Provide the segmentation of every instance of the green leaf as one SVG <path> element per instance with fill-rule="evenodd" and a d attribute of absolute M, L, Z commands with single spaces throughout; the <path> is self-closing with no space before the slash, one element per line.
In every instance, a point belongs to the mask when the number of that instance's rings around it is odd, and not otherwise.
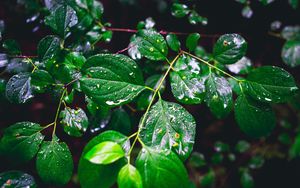
<path fill-rule="evenodd" d="M 51 27 L 60 37 L 64 39 L 66 36 L 66 35 L 71 27 L 77 24 L 78 20 L 75 10 L 69 6 L 64 4 L 60 4 L 62 5 L 58 5 L 54 10 L 52 10 L 50 15 L 46 17 L 45 22 L 45 24 Z"/>
<path fill-rule="evenodd" d="M 39 124 L 28 122 L 19 122 L 4 130 L 4 133 L 2 139 L 1 137 L 0 145 L 0 149 L 1 149 L 0 153 L 3 153 L 8 159 L 14 163 L 22 163 L 26 162 L 30 160 L 35 156 L 39 149 L 39 147 L 44 138 L 44 136 L 39 132 L 43 129 Z"/>
<path fill-rule="evenodd" d="M 137 95 L 145 89 L 142 73 L 135 62 L 126 56 L 122 55 L 104 54 L 100 54 L 90 57 L 86 62 L 86 63 L 83 67 L 86 76 L 80 79 L 81 88 L 86 95 L 94 101 L 101 105 L 118 106 L 131 102 Z"/>
<path fill-rule="evenodd" d="M 300 26 L 298 25 L 294 26 L 287 26 L 282 29 L 281 34 L 282 37 L 287 40 L 299 40 L 300 38 Z"/>
<path fill-rule="evenodd" d="M 288 1 L 290 5 L 291 5 L 293 9 L 297 9 L 299 5 L 299 0 L 290 0 Z"/>
<path fill-rule="evenodd" d="M 100 165 L 89 162 L 88 160 L 84 158 L 85 154 L 98 144 L 102 142 L 108 141 L 115 142 L 122 146 L 123 150 L 127 152 L 129 151 L 130 145 L 129 141 L 128 141 L 127 137 L 120 133 L 115 131 L 106 131 L 93 138 L 85 147 L 82 154 L 79 162 L 78 173 L 79 180 L 81 187 L 86 188 L 92 188 L 96 187 L 101 188 L 108 188 L 112 187 L 115 182 L 116 182 L 118 173 L 121 168 L 126 164 L 124 160 L 119 160 L 114 163 L 106 165 Z"/>
<path fill-rule="evenodd" d="M 166 37 L 166 39 L 167 43 L 172 50 L 176 52 L 178 52 L 180 48 L 180 44 L 181 46 L 180 42 L 175 34 L 168 34 Z"/>
<path fill-rule="evenodd" d="M 144 90 L 139 96 L 137 100 L 137 109 L 142 110 L 146 109 L 150 103 L 151 100 L 153 96 L 153 91 L 149 90 Z M 145 81 L 145 85 L 155 90 L 158 86 L 163 76 L 164 75 L 156 74 L 151 76 Z M 160 93 L 163 93 L 165 89 L 166 84 L 165 80 L 164 80 L 159 90 Z"/>
<path fill-rule="evenodd" d="M 51 59 L 57 55 L 60 50 L 60 39 L 57 37 L 53 35 L 51 35 L 44 37 L 39 43 L 37 49 L 38 56 L 40 61 L 43 62 L 47 61 L 47 60 Z"/>
<path fill-rule="evenodd" d="M 249 168 L 254 169 L 258 169 L 262 167 L 265 161 L 263 157 L 264 156 L 257 155 L 255 156 L 254 156 L 250 159 L 249 164 L 248 163 Z"/>
<path fill-rule="evenodd" d="M 118 187 L 121 188 L 142 188 L 142 180 L 141 176 L 139 172 L 135 167 L 130 164 L 127 164 L 121 169 L 118 175 Z"/>
<path fill-rule="evenodd" d="M 81 108 L 73 109 L 66 107 L 65 110 L 61 111 L 60 116 L 62 118 L 61 122 L 64 126 L 64 130 L 68 135 L 78 137 L 82 136 L 82 135 L 86 130 L 88 126 L 88 119 L 85 113 Z"/>
<path fill-rule="evenodd" d="M 140 30 L 137 35 L 138 36 L 134 42 L 135 43 L 132 44 L 137 45 L 139 52 L 145 57 L 151 60 L 155 61 L 164 60 L 167 58 L 168 50 L 167 44 L 162 35 L 161 35 L 157 32 L 153 30 L 149 29 L 150 30 Z"/>
<path fill-rule="evenodd" d="M 275 116 L 275 115 L 270 105 L 256 101 L 253 99 L 243 94 L 241 94 L 237 99 L 235 105 L 235 117 L 238 124 L 241 130 L 248 135 L 255 138 L 262 137 L 269 135 L 270 133 L 274 128 L 276 123 Z"/>
<path fill-rule="evenodd" d="M 192 115 L 186 111 L 183 107 L 178 104 L 161 100 L 159 100 L 156 104 L 152 106 L 148 114 L 146 114 L 145 125 L 139 124 L 141 131 L 139 135 L 144 144 L 147 146 L 162 150 L 167 149 L 172 150 L 179 155 L 182 160 L 186 160 L 190 154 L 192 150 L 195 138 L 196 124 L 194 119 Z"/>
<path fill-rule="evenodd" d="M 225 64 L 232 64 L 236 62 L 242 58 L 246 54 L 247 48 L 247 43 L 244 38 L 237 34 L 227 34 L 223 35 L 219 38 L 214 46 L 213 53 L 214 59 L 220 63 Z"/>
<path fill-rule="evenodd" d="M 86 59 L 81 53 L 77 52 L 71 52 L 70 54 L 69 52 L 65 58 L 65 62 L 64 63 L 74 67 L 80 70 L 85 63 L 86 61 Z"/>
<path fill-rule="evenodd" d="M 194 25 L 198 25 L 196 24 L 201 23 L 203 25 L 207 25 L 208 21 L 207 18 L 200 16 L 196 11 L 192 11 L 189 16 L 188 19 L 190 24 Z"/>
<path fill-rule="evenodd" d="M 300 41 L 287 41 L 284 45 L 282 49 L 281 56 L 285 64 L 286 64 L 291 67 L 295 67 L 300 65 L 300 55 L 299 51 L 300 47 Z"/>
<path fill-rule="evenodd" d="M 293 158 L 298 157 L 300 156 L 300 134 L 296 135 L 294 142 L 289 149 L 289 157 L 293 159 Z"/>
<path fill-rule="evenodd" d="M 6 95 L 9 101 L 13 103 L 24 103 L 28 100 L 33 97 L 32 92 L 32 90 L 30 80 L 31 80 L 30 73 L 20 73 L 11 77 L 8 82 L 6 86 Z"/>
<path fill-rule="evenodd" d="M 236 151 L 240 153 L 243 153 L 250 149 L 251 146 L 247 141 L 241 140 L 236 144 L 235 149 Z"/>
<path fill-rule="evenodd" d="M 200 34 L 196 33 L 191 33 L 193 34 L 189 34 L 186 40 L 186 47 L 187 47 L 190 52 L 191 50 L 191 52 L 195 50 L 198 44 L 198 42 L 200 38 Z"/>
<path fill-rule="evenodd" d="M 63 142 L 59 142 L 57 137 L 56 137 L 51 141 L 44 141 L 37 155 L 36 164 L 37 171 L 42 180 L 46 183 L 54 185 L 63 185 L 67 183 L 68 183 L 72 176 L 73 172 L 73 161 L 71 153 L 67 145 Z"/>
<path fill-rule="evenodd" d="M 201 70 L 200 67 L 200 63 L 198 62 L 194 59 L 193 58 L 182 55 L 176 62 L 174 66 L 173 67 L 174 70 L 170 73 L 170 79 L 172 92 L 176 99 L 178 101 L 185 104 L 198 104 L 202 102 L 204 98 L 205 94 L 205 82 L 206 76 L 203 75 Z"/>
<path fill-rule="evenodd" d="M 211 168 L 205 175 L 201 177 L 200 182 L 201 187 L 213 187 L 216 181 L 216 175 L 215 173 Z"/>
<path fill-rule="evenodd" d="M 130 118 L 128 114 L 125 110 L 121 108 L 117 108 L 112 112 L 111 119 L 108 125 L 108 127 L 121 133 L 126 135 L 130 134 L 131 128 L 131 122 Z"/>
<path fill-rule="evenodd" d="M 272 66 L 264 66 L 253 70 L 247 77 L 247 80 L 244 82 L 242 82 L 242 86 L 246 93 L 252 97 L 260 101 L 267 102 L 271 102 L 276 103 L 285 102 L 291 98 L 295 93 L 298 89 L 294 80 L 292 76 L 288 72 L 281 68 Z"/>
<path fill-rule="evenodd" d="M 173 16 L 177 18 L 181 18 L 187 15 L 190 11 L 187 5 L 179 3 L 173 3 L 171 8 L 171 12 Z"/>
<path fill-rule="evenodd" d="M 178 187 L 179 184 L 181 188 L 187 188 L 189 184 L 188 174 L 183 164 L 176 154 L 169 150 L 158 150 L 147 148 L 143 148 L 136 160 L 136 166 L 140 173 L 142 177 L 143 183 L 143 188 L 149 188 L 158 187 L 163 188 Z"/>
<path fill-rule="evenodd" d="M 212 113 L 218 118 L 222 118 L 226 116 L 231 112 L 233 104 L 232 95 L 232 91 L 231 87 L 229 83 L 224 77 L 220 77 L 213 73 L 211 73 L 207 79 L 205 83 L 206 93 L 206 98 L 205 100 Z"/>
<path fill-rule="evenodd" d="M 26 173 L 24 173 L 20 171 L 9 171 L 1 173 L 0 174 L 0 187 L 3 188 L 22 188 L 24 187 L 29 188 L 36 188 L 37 186 L 33 177 L 30 175 Z"/>
<path fill-rule="evenodd" d="M 21 50 L 20 46 L 15 40 L 11 39 L 8 39 L 4 41 L 2 45 L 4 49 L 6 49 L 7 52 L 12 55 L 16 55 L 21 54 Z"/>
<path fill-rule="evenodd" d="M 103 142 L 95 146 L 85 154 L 85 158 L 91 162 L 97 164 L 109 164 L 114 162 L 125 156 L 125 153 L 120 145 L 114 142 L 108 141 L 104 142 Z"/>
<path fill-rule="evenodd" d="M 243 173 L 242 171 L 240 182 L 243 188 L 254 188 L 254 182 L 253 178 L 249 172 L 245 171 Z"/>
<path fill-rule="evenodd" d="M 196 152 L 193 152 L 189 158 L 188 163 L 191 167 L 195 168 L 199 168 L 204 166 L 206 165 L 206 161 L 204 155 L 200 153 Z"/>
<path fill-rule="evenodd" d="M 40 91 L 44 91 L 50 86 L 53 84 L 55 84 L 55 82 L 52 77 L 47 71 L 43 70 L 36 70 L 31 74 L 31 78 L 30 81 L 31 85 L 35 90 Z"/>

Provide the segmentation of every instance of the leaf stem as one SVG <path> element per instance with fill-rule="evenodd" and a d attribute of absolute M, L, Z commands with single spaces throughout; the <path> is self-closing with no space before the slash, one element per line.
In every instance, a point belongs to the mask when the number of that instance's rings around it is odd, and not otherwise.
<path fill-rule="evenodd" d="M 59 114 L 62 102 L 63 102 L 63 98 L 67 91 L 65 88 L 61 96 L 58 106 L 56 113 L 54 122 L 54 126 L 52 134 L 52 140 L 55 134 L 57 123 L 57 121 Z"/>
<path fill-rule="evenodd" d="M 130 149 L 128 153 L 129 158 L 128 163 L 130 163 L 130 155 L 135 145 L 137 140 L 141 143 L 142 146 L 146 146 L 145 145 L 139 137 L 139 135 L 140 133 L 147 116 L 154 101 L 156 96 L 159 92 L 160 89 L 163 84 L 164 81 L 172 68 L 173 65 L 182 54 L 182 52 L 180 52 L 172 61 L 170 64 L 170 65 L 166 72 L 160 81 L 157 87 L 153 92 L 154 92 L 150 102 L 147 108 L 145 113 L 142 118 L 140 125 L 139 123 L 139 128 L 135 136 L 136 136 Z"/>
<path fill-rule="evenodd" d="M 230 74 L 215 66 L 206 61 L 201 58 L 194 55 L 190 53 L 185 51 L 181 51 L 182 53 L 192 57 L 193 58 L 194 58 L 202 62 L 210 67 L 215 69 L 224 74 L 225 75 L 226 75 L 231 78 L 237 81 L 238 82 L 242 82 L 243 80 L 238 79 Z"/>

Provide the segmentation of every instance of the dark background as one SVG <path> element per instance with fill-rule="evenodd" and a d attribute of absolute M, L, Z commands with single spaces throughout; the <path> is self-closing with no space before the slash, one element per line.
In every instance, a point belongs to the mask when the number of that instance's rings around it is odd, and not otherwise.
<path fill-rule="evenodd" d="M 241 16 L 242 5 L 232 0 L 200 0 L 196 1 L 196 5 L 198 13 L 208 18 L 208 26 L 193 26 L 188 23 L 187 18 L 177 19 L 171 16 L 170 11 L 163 13 L 159 12 L 157 8 L 157 1 L 145 0 L 137 0 L 136 5 L 126 5 L 121 3 L 117 0 L 103 0 L 104 10 L 104 20 L 112 23 L 112 27 L 125 28 L 135 28 L 139 21 L 144 20 L 148 17 L 152 17 L 156 22 L 156 29 L 161 30 L 206 34 L 240 33 L 248 42 L 248 49 L 247 56 L 254 62 L 255 66 L 264 65 L 273 65 L 282 67 L 292 73 L 295 77 L 298 84 L 300 80 L 300 67 L 291 69 L 283 63 L 280 56 L 283 40 L 269 35 L 270 25 L 273 21 L 278 20 L 282 22 L 283 26 L 300 24 L 300 9 L 294 10 L 288 5 L 287 0 L 278 0 L 267 6 L 262 5 L 257 1 L 250 2 L 254 12 L 254 14 L 251 19 L 246 19 Z M 229 143 L 235 144 L 237 140 L 243 138 L 252 141 L 240 132 L 234 120 L 233 114 L 223 120 L 216 120 L 211 114 L 205 105 L 201 105 L 196 107 L 185 106 L 194 116 L 197 120 L 197 134 L 195 150 L 209 154 L 215 140 L 220 140 Z M 15 39 L 21 44 L 24 55 L 36 55 L 36 46 L 40 39 L 50 32 L 49 29 L 40 24 L 34 23 L 26 24 L 26 16 L 21 12 L 22 8 L 14 6 L 15 1 L 10 1 L 0 0 L 0 19 L 4 19 L 6 26 L 6 33 L 5 38 L 10 38 Z M 57 102 L 52 100 L 48 95 L 37 96 L 31 103 L 23 105 L 11 105 L 4 102 L 0 103 L 0 130 L 18 121 L 28 121 L 37 122 L 45 125 L 53 121 L 57 105 Z M 274 159 L 266 162 L 265 166 L 254 173 L 256 187 L 300 187 L 299 179 L 300 177 L 300 160 L 287 161 L 278 159 Z M 92 136 L 88 134 L 81 138 L 72 138 L 65 135 L 59 127 L 57 136 L 68 144 L 75 160 L 75 171 L 83 147 Z M 114 33 L 113 39 L 111 43 L 103 46 L 114 52 L 127 47 L 131 33 Z M 239 187 L 239 179 L 236 166 L 232 165 L 232 169 L 233 173 L 227 178 L 224 187 Z M 296 125 L 296 117 L 292 111 L 280 106 L 276 108 L 278 116 L 285 116 L 290 115 L 289 119 Z M 37 178 L 33 161 L 21 167 L 15 167 L 12 169 L 20 169 L 32 174 Z M 203 37 L 200 41 L 201 45 L 205 47 L 207 51 L 211 51 L 212 44 L 218 38 L 207 38 Z M 84 106 L 82 95 L 76 98 L 75 106 Z M 170 93 L 166 92 L 163 97 L 173 102 L 175 100 Z M 0 172 L 12 168 L 0 162 Z M 38 25 L 40 25 L 40 29 L 33 33 L 32 29 Z M 67 187 L 74 187 L 75 185 L 71 183 Z M 51 129 L 46 134 L 50 135 Z M 184 36 L 182 40 L 184 44 Z"/>

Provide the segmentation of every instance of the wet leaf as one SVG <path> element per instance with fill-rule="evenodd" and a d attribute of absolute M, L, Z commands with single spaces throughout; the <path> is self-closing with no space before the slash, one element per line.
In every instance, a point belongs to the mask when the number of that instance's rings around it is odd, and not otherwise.
<path fill-rule="evenodd" d="M 85 147 L 82 154 L 79 162 L 78 173 L 79 180 L 81 187 L 86 188 L 91 188 L 95 187 L 104 188 L 110 188 L 117 181 L 118 171 L 127 163 L 123 160 L 119 160 L 114 163 L 106 165 L 102 165 L 94 164 L 90 162 L 86 159 L 84 157 L 87 152 L 99 143 L 107 141 L 115 142 L 122 146 L 123 150 L 127 152 L 129 151 L 130 145 L 129 141 L 128 141 L 127 137 L 120 133 L 115 131 L 105 131 L 92 139 Z"/>
<path fill-rule="evenodd" d="M 40 61 L 43 62 L 47 60 L 51 59 L 57 55 L 60 49 L 60 40 L 58 37 L 51 35 L 45 37 L 39 42 L 38 46 L 38 50 L 37 51 L 39 58 Z"/>
<path fill-rule="evenodd" d="M 272 66 L 265 66 L 252 70 L 248 75 L 246 81 L 242 82 L 242 86 L 246 93 L 257 100 L 265 102 L 271 102 L 276 103 L 285 102 L 289 100 L 295 93 L 298 89 L 294 79 L 288 72 L 281 68 Z"/>
<path fill-rule="evenodd" d="M 274 128 L 276 123 L 275 119 L 275 115 L 270 105 L 260 102 L 256 101 L 253 99 L 243 94 L 241 94 L 237 99 L 235 105 L 235 118 L 241 130 L 248 135 L 255 138 L 264 137 L 269 135 Z"/>
<path fill-rule="evenodd" d="M 121 169 L 118 175 L 118 187 L 121 188 L 142 188 L 142 180 L 141 176 L 139 172 L 135 167 L 130 164 L 127 164 Z"/>
<path fill-rule="evenodd" d="M 237 34 L 225 34 L 220 37 L 217 41 L 214 46 L 213 53 L 214 59 L 220 63 L 225 64 L 232 64 L 236 62 L 242 58 L 246 53 L 247 49 L 247 43 L 244 38 Z"/>
<path fill-rule="evenodd" d="M 178 187 L 179 184 L 183 188 L 187 188 L 189 184 L 188 174 L 183 164 L 176 154 L 169 150 L 158 150 L 147 148 L 143 148 L 138 157 L 136 161 L 136 166 L 140 173 L 142 177 L 143 183 L 143 187 L 146 188 L 158 187 L 163 188 Z"/>
<path fill-rule="evenodd" d="M 168 50 L 167 44 L 162 35 L 161 35 L 157 32 L 151 29 L 147 29 L 149 30 L 140 30 L 137 35 L 138 36 L 134 44 L 137 45 L 139 52 L 145 57 L 151 60 L 157 61 L 160 60 L 164 60 L 167 58 Z"/>
<path fill-rule="evenodd" d="M 17 188 L 24 188 L 22 187 L 31 188 L 36 188 L 37 186 L 33 177 L 30 175 L 26 173 L 24 173 L 20 171 L 8 171 L 6 172 L 0 173 L 0 187 L 3 188 L 8 188 L 12 187 Z"/>
<path fill-rule="evenodd" d="M 43 129 L 39 124 L 28 122 L 19 122 L 4 130 L 4 133 L 2 139 L 1 137 L 0 146 L 0 153 L 1 153 L 14 163 L 18 164 L 21 163 L 27 162 L 33 158 L 35 156 L 39 149 L 39 147 L 42 142 L 44 138 L 44 136 L 39 132 Z"/>
<path fill-rule="evenodd" d="M 232 95 L 232 91 L 231 87 L 229 83 L 224 77 L 220 77 L 213 73 L 211 73 L 208 77 L 205 83 L 206 93 L 206 98 L 205 100 L 212 113 L 218 118 L 222 118 L 226 116 L 231 112 L 233 105 Z"/>
<path fill-rule="evenodd" d="M 173 16 L 177 18 L 181 18 L 187 15 L 190 11 L 187 5 L 179 3 L 173 3 L 171 8 L 171 12 Z"/>
<path fill-rule="evenodd" d="M 166 37 L 166 39 L 167 43 L 172 50 L 176 52 L 178 52 L 180 48 L 180 44 L 181 46 L 180 42 L 175 34 L 168 34 Z"/>
<path fill-rule="evenodd" d="M 94 101 L 101 105 L 118 106 L 131 102 L 137 95 L 145 89 L 141 70 L 137 66 L 135 62 L 129 58 L 123 55 L 104 54 L 100 54 L 91 57 L 87 60 L 83 68 L 85 75 L 81 80 L 80 78 L 81 88 L 86 95 Z"/>
<path fill-rule="evenodd" d="M 285 64 L 286 64 L 291 67 L 295 67 L 300 65 L 300 41 L 287 41 L 284 45 L 282 49 L 281 56 Z"/>
<path fill-rule="evenodd" d="M 62 118 L 61 122 L 64 126 L 64 130 L 68 135 L 78 137 L 82 136 L 83 133 L 87 130 L 88 124 L 88 119 L 85 113 L 81 108 L 73 109 L 66 107 L 65 110 L 61 111 L 60 116 Z"/>
<path fill-rule="evenodd" d="M 205 94 L 205 80 L 207 76 L 203 75 L 202 71 L 200 67 L 200 63 L 195 60 L 195 59 L 182 55 L 176 62 L 174 66 L 173 65 L 174 69 L 170 74 L 170 79 L 172 92 L 176 99 L 180 102 L 186 104 L 198 104 L 202 102 L 204 98 Z"/>
<path fill-rule="evenodd" d="M 33 97 L 31 85 L 30 80 L 31 80 L 30 73 L 20 73 L 11 77 L 8 82 L 6 86 L 6 95 L 9 101 L 13 103 L 24 103 L 28 100 Z"/>
<path fill-rule="evenodd" d="M 63 142 L 59 142 L 57 137 L 55 136 L 52 141 L 44 141 L 37 155 L 36 164 L 37 171 L 42 180 L 46 183 L 54 185 L 63 185 L 67 183 L 68 183 L 72 176 L 73 172 L 73 161 L 71 153 L 67 145 Z"/>
<path fill-rule="evenodd" d="M 192 115 L 187 112 L 183 107 L 178 104 L 165 101 L 159 100 L 156 104 L 152 106 L 149 112 L 146 116 L 145 123 L 144 125 L 140 124 L 141 131 L 139 136 L 146 146 L 147 146 L 161 150 L 167 149 L 172 150 L 183 160 L 186 160 L 192 151 L 195 137 L 195 132 L 196 124 L 194 119 Z"/>
<path fill-rule="evenodd" d="M 193 34 L 189 34 L 186 40 L 186 47 L 187 47 L 190 52 L 191 50 L 191 52 L 195 50 L 198 44 L 198 42 L 200 38 L 200 34 L 196 33 L 191 33 Z"/>

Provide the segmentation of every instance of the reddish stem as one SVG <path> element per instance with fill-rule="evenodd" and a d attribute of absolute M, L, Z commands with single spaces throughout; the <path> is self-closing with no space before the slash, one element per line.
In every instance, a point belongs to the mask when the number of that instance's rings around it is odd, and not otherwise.
<path fill-rule="evenodd" d="M 36 58 L 39 56 L 33 55 L 17 55 L 13 56 L 9 56 L 12 58 Z"/>
<path fill-rule="evenodd" d="M 135 33 L 136 33 L 139 31 L 135 29 L 119 28 L 105 27 L 106 30 L 114 31 L 119 32 Z M 189 35 L 190 33 L 179 32 L 175 32 L 162 30 L 158 32 L 163 35 L 171 34 L 182 35 Z M 203 37 L 210 37 L 212 38 L 220 36 L 220 34 L 199 34 Z"/>

